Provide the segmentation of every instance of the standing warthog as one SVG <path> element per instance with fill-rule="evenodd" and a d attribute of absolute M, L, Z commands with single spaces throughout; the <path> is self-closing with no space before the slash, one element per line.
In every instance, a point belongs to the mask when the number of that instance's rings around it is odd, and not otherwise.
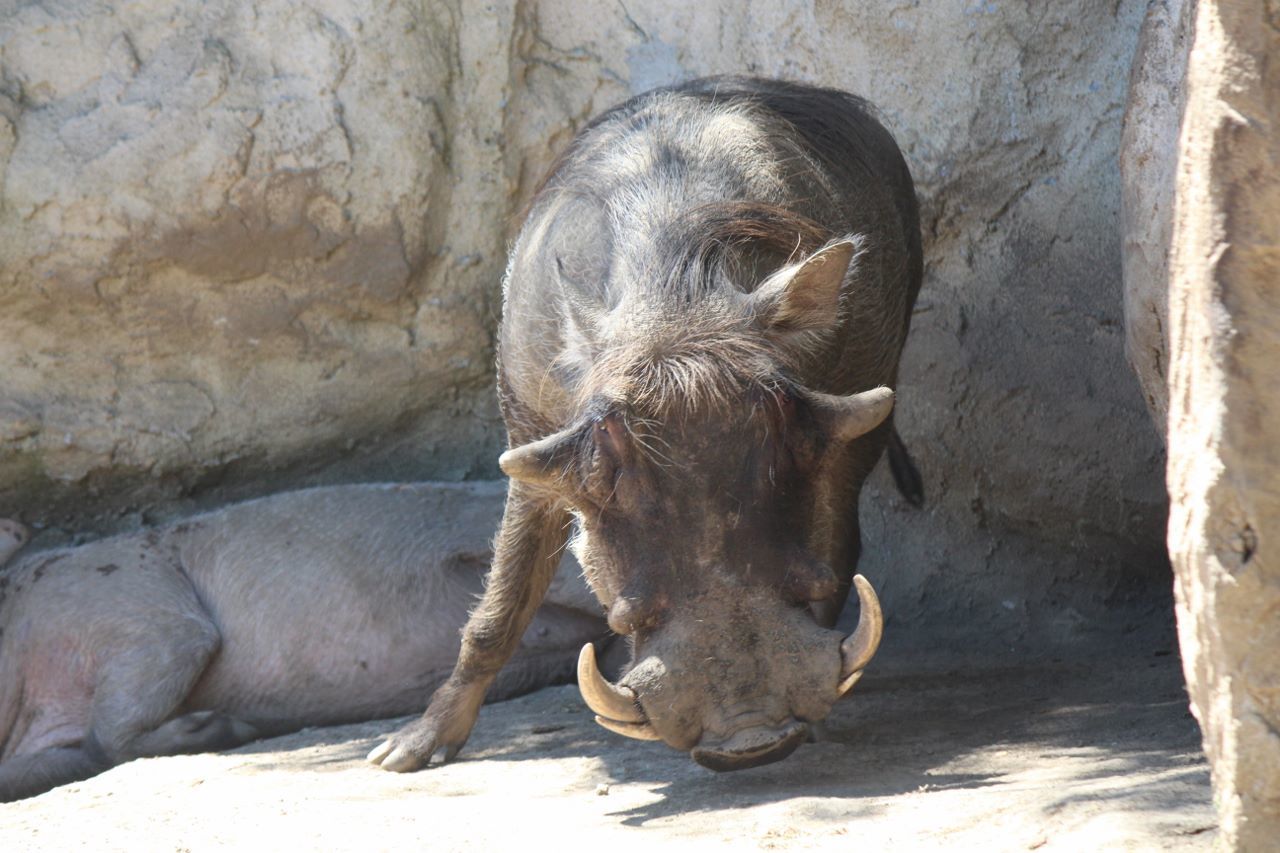
<path fill-rule="evenodd" d="M 500 483 L 336 486 L 286 493 L 225 508 L 163 528 L 30 555 L 0 570 L 0 802 L 31 796 L 137 757 L 221 749 L 308 726 L 374 719 L 420 711 L 426 694 L 443 680 L 457 657 L 460 627 L 479 593 L 490 556 L 489 538 L 502 510 Z M 582 643 L 607 633 L 597 607 L 569 566 L 488 698 L 500 698 L 571 678 L 573 654 Z M 22 525 L 0 519 L 0 558 L 7 557 L 28 538 Z"/>
<path fill-rule="evenodd" d="M 486 689 L 513 650 L 544 593 L 571 527 L 574 549 L 614 631 L 631 639 L 632 665 L 616 686 L 600 676 L 591 647 L 579 659 L 579 687 L 603 726 L 632 737 L 663 740 L 717 771 L 747 767 L 785 758 L 858 678 L 880 641 L 880 613 L 870 585 L 854 572 L 860 548 L 857 506 L 860 488 L 891 437 L 892 388 L 922 272 L 917 206 L 909 172 L 894 141 L 862 100 L 841 92 L 766 80 L 707 79 L 638 96 L 589 123 L 557 162 L 534 199 L 509 263 L 499 357 L 499 392 L 512 446 L 499 461 L 511 480 L 487 593 L 467 624 L 458 664 L 423 716 L 375 749 L 369 759 L 397 772 L 420 768 L 440 749 L 449 760 L 468 738 Z M 831 629 L 855 580 L 862 606 L 859 627 L 847 640 Z"/>

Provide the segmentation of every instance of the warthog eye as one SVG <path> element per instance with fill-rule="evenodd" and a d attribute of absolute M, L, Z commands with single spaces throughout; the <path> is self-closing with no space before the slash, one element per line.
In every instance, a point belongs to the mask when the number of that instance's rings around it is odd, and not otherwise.
<path fill-rule="evenodd" d="M 614 482 L 621 470 L 629 460 L 630 449 L 625 425 L 621 415 L 617 413 L 610 413 L 592 418 L 592 437 L 595 450 L 592 461 L 592 479 L 596 480 L 599 486 L 612 490 Z"/>
<path fill-rule="evenodd" d="M 617 413 L 611 413 L 604 415 L 598 416 L 593 419 L 593 436 L 598 445 L 604 449 L 619 456 L 623 453 L 626 435 L 626 428 L 622 416 Z"/>

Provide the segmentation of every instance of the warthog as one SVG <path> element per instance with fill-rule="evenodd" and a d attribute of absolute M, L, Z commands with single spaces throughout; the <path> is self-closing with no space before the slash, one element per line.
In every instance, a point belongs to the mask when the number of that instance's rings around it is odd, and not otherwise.
<path fill-rule="evenodd" d="M 445 678 L 457 656 L 460 629 L 480 590 L 490 557 L 489 540 L 502 512 L 501 483 L 340 486 L 291 492 L 233 506 L 163 528 L 30 555 L 0 571 L 0 802 L 31 796 L 136 757 L 222 749 L 307 726 L 380 718 L 421 711 L 426 695 Z M 574 653 L 582 643 L 608 633 L 598 607 L 569 565 L 488 698 L 500 698 L 572 678 Z M 7 557 L 28 539 L 22 525 L 0 520 L 0 557 Z"/>
<path fill-rule="evenodd" d="M 515 647 L 546 588 L 568 535 L 613 631 L 630 638 L 633 664 L 616 685 L 600 676 L 590 647 L 579 658 L 579 687 L 603 726 L 632 737 L 662 740 L 716 771 L 747 767 L 785 758 L 856 680 L 878 646 L 881 616 L 871 586 L 854 573 L 860 547 L 857 507 L 860 488 L 891 437 L 892 391 L 922 272 L 918 215 L 912 180 L 898 148 L 863 100 L 842 92 L 767 80 L 704 79 L 638 96 L 593 120 L 571 143 L 534 197 L 508 266 L 499 350 L 499 394 L 512 445 L 499 462 L 511 479 L 490 582 L 466 627 L 458 664 L 422 717 L 374 749 L 369 759 L 397 772 L 424 767 L 439 750 L 447 762 L 464 745 L 489 684 Z M 849 639 L 832 630 L 854 580 L 862 603 L 859 627 Z"/>

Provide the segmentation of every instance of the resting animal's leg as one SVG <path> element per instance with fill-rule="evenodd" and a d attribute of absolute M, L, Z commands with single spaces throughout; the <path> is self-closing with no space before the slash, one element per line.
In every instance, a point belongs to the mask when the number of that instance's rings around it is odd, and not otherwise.
<path fill-rule="evenodd" d="M 135 757 L 170 755 L 231 749 L 261 737 L 262 733 L 252 725 L 224 713 L 215 711 L 194 711 L 167 721 L 151 731 L 140 734 L 133 740 L 131 750 Z"/>
<path fill-rule="evenodd" d="M 8 802 L 38 795 L 58 786 L 82 780 L 101 772 L 109 767 L 105 761 L 92 755 L 81 746 L 65 746 L 46 749 L 36 753 L 11 758 L 0 765 L 0 802 Z"/>
<path fill-rule="evenodd" d="M 86 779 L 108 769 L 124 758 L 110 759 L 92 734 L 83 745 L 53 747 L 30 754 L 13 757 L 0 765 L 0 802 L 8 802 L 38 795 L 59 786 Z M 257 738 L 260 734 L 249 725 L 217 712 L 200 711 L 169 720 L 153 730 L 143 732 L 131 740 L 128 757 L 138 757 L 228 749 Z"/>
<path fill-rule="evenodd" d="M 568 529 L 569 513 L 525 485 L 512 481 L 484 596 L 466 624 L 459 659 L 450 677 L 435 693 L 424 715 L 389 738 L 370 753 L 369 760 L 391 771 L 406 772 L 426 766 L 436 752 L 443 749 L 445 762 L 452 759 L 466 742 L 491 682 L 514 652 L 544 596 L 560 560 Z"/>
<path fill-rule="evenodd" d="M 200 711 L 178 715 L 182 705 L 222 643 L 219 632 L 185 577 L 179 571 L 162 577 L 151 576 L 146 600 L 117 614 L 108 653 L 103 656 L 93 696 L 90 733 L 91 747 L 98 749 L 111 765 L 139 757 L 208 751 L 235 747 L 259 736 L 251 726 L 216 711 Z"/>

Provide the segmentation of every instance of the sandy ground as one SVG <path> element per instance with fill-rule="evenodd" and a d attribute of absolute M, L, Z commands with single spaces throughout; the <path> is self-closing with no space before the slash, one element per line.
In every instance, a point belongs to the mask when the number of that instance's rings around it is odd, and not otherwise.
<path fill-rule="evenodd" d="M 226 753 L 139 761 L 27 801 L 0 806 L 0 850 L 204 851 L 217 849 L 420 850 L 501 850 L 556 845 L 559 849 L 718 848 L 869 850 L 1210 850 L 1215 833 L 1208 773 L 1174 653 L 1135 641 L 1122 657 L 1083 653 L 1034 665 L 1011 659 L 961 667 L 932 662 L 874 664 L 857 690 L 829 719 L 824 741 L 805 745 L 783 763 L 736 773 L 716 775 L 663 745 L 626 740 L 596 727 L 572 685 L 485 707 L 468 747 L 455 764 L 398 776 L 366 765 L 362 757 L 396 721 L 307 730 Z"/>

